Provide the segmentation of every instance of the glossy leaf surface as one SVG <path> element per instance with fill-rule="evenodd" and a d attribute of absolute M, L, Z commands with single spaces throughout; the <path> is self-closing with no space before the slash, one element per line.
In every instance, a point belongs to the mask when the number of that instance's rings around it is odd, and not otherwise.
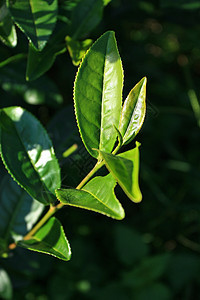
<path fill-rule="evenodd" d="M 24 0 L 16 1 L 8 0 L 9 9 L 16 23 L 20 28 L 27 36 L 28 38 L 33 44 L 37 49 L 42 50 L 49 38 L 55 26 L 57 18 L 57 13 L 58 5 L 57 0 L 45 0 L 47 1 L 39 0 Z"/>
<path fill-rule="evenodd" d="M 0 6 L 0 40 L 6 45 L 10 47 L 15 47 L 17 44 L 17 37 L 15 27 L 12 20 L 10 13 L 6 5 L 6 1 L 2 1 L 2 3 Z"/>
<path fill-rule="evenodd" d="M 69 36 L 67 36 L 66 39 L 67 47 L 70 55 L 72 59 L 73 64 L 76 66 L 78 66 L 80 63 L 82 59 L 85 54 L 85 53 L 89 48 L 92 44 L 92 40 L 91 39 L 87 39 L 83 41 L 77 41 L 73 39 Z"/>
<path fill-rule="evenodd" d="M 123 106 L 120 119 L 119 131 L 120 131 L 123 138 L 123 144 L 126 144 L 130 142 L 137 134 L 141 128 L 144 121 L 146 110 L 146 83 L 147 81 L 145 76 L 140 82 L 136 84 L 129 94 L 124 103 Z"/>
<path fill-rule="evenodd" d="M 25 191 L 15 182 L 13 180 L 8 174 L 3 180 L 0 186 L 0 237 L 6 240 L 9 240 L 11 236 L 15 240 L 21 238 L 29 231 L 40 216 L 44 208 L 44 205 L 30 197 L 28 193 Z"/>
<path fill-rule="evenodd" d="M 94 157 L 98 158 L 98 152 L 92 148 L 100 149 L 102 151 L 111 152 L 115 142 L 117 134 L 114 125 L 118 128 L 121 109 L 121 104 L 123 80 L 123 74 L 121 60 L 118 51 L 114 34 L 113 32 L 106 32 L 97 40 L 86 54 L 80 67 L 75 81 L 74 94 L 75 108 L 76 116 L 81 136 L 87 150 Z"/>
<path fill-rule="evenodd" d="M 119 219 L 119 220 L 124 218 L 124 211 L 121 205 L 117 199 L 114 193 L 114 189 L 116 182 L 114 178 L 110 174 L 104 177 L 95 177 L 84 186 L 81 190 L 73 189 L 60 189 L 56 191 L 57 197 L 61 202 L 67 205 L 73 206 L 90 210 L 106 215 L 115 219 Z"/>
<path fill-rule="evenodd" d="M 66 237 L 62 226 L 60 222 L 54 217 L 52 217 L 43 225 L 31 239 L 27 240 L 23 240 L 19 242 L 18 243 L 19 246 L 35 251 L 45 253 L 66 261 L 70 260 L 71 256 L 71 251 L 69 243 Z"/>
<path fill-rule="evenodd" d="M 54 190 L 60 187 L 60 169 L 56 158 L 54 152 L 52 144 L 44 128 L 36 118 L 28 112 L 20 107 L 11 107 L 0 110 L 0 130 L 1 156 L 6 167 L 11 175 L 32 197 L 46 205 L 55 201 L 56 199 Z"/>
<path fill-rule="evenodd" d="M 54 62 L 56 58 L 56 56 L 66 51 L 66 47 L 64 42 L 63 41 L 67 33 L 68 26 L 64 26 L 62 27 L 60 23 L 58 23 L 53 33 L 48 42 L 42 51 L 37 51 L 30 43 L 29 45 L 28 58 L 26 74 L 26 78 L 29 82 L 38 78 L 43 74 L 50 69 Z"/>
<path fill-rule="evenodd" d="M 128 197 L 134 202 L 140 202 L 142 199 L 142 195 L 140 190 L 138 181 L 139 171 L 139 148 L 140 144 L 136 141 L 136 147 L 133 149 L 118 155 L 108 154 L 110 153 L 101 152 L 101 156 L 105 161 L 106 166 L 111 173 L 117 181 Z"/>
<path fill-rule="evenodd" d="M 103 10 L 104 5 L 102 0 L 81 0 L 77 5 L 73 11 L 71 23 L 70 34 L 73 38 L 74 39 L 79 39 L 83 37 L 89 32 L 93 30 L 101 20 L 102 16 Z"/>
<path fill-rule="evenodd" d="M 2 299 L 11 300 L 12 298 L 12 294 L 13 294 L 11 281 L 7 273 L 4 269 L 0 268 L 0 298 Z"/>

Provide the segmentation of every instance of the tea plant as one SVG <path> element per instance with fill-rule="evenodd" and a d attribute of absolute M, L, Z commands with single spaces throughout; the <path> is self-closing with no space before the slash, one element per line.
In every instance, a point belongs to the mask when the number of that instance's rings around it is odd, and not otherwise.
<path fill-rule="evenodd" d="M 68 205 L 86 209 L 100 213 L 118 220 L 123 219 L 125 214 L 121 204 L 115 195 L 114 190 L 117 183 L 131 200 L 136 203 L 141 201 L 142 197 L 138 182 L 139 164 L 139 143 L 131 150 L 117 154 L 122 147 L 133 140 L 141 128 L 145 115 L 146 81 L 145 77 L 132 89 L 122 105 L 123 73 L 122 65 L 113 31 L 108 31 L 99 38 L 86 53 L 78 70 L 74 85 L 74 101 L 75 113 L 81 138 L 89 154 L 97 160 L 96 164 L 76 188 L 61 189 L 61 177 L 59 164 L 55 155 L 52 143 L 46 131 L 37 119 L 23 108 L 14 106 L 0 109 L 0 147 L 1 157 L 6 168 L 12 177 L 18 183 L 19 187 L 12 181 L 7 181 L 7 189 L 12 189 L 13 193 L 7 198 L 6 189 L 1 199 L 0 224 L 0 254 L 6 258 L 8 252 L 17 246 L 52 255 L 63 260 L 69 260 L 71 256 L 70 246 L 60 222 L 54 215 L 58 210 Z M 106 176 L 93 176 L 104 164 L 109 172 Z M 49 207 L 47 212 L 39 219 L 45 206 Z M 24 209 L 29 212 L 24 221 Z M 21 190 L 20 185 L 25 191 Z"/>

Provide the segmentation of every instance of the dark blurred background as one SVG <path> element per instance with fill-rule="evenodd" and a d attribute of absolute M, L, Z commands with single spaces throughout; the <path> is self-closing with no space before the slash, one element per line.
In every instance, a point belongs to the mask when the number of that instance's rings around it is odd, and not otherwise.
<path fill-rule="evenodd" d="M 200 1 L 168 0 L 112 0 L 104 10 L 102 21 L 88 37 L 94 40 L 107 30 L 115 31 L 124 70 L 124 99 L 130 90 L 143 76 L 147 76 L 147 114 L 143 128 L 136 138 L 141 144 L 140 150 L 141 154 L 140 185 L 144 200 L 139 204 L 134 204 L 117 188 L 116 193 L 126 212 L 124 221 L 116 221 L 94 213 L 69 207 L 57 214 L 63 225 L 72 247 L 72 258 L 70 262 L 62 262 L 55 258 L 17 249 L 6 267 L 14 285 L 14 299 L 37 300 L 100 299 L 109 300 L 157 300 L 180 299 L 187 300 L 200 299 L 200 171 L 199 149 L 200 145 L 200 106 L 199 101 L 200 83 Z M 68 52 L 57 57 L 52 68 L 47 72 L 47 76 L 57 85 L 60 97 L 64 97 L 64 104 L 56 109 L 45 105 L 33 106 L 22 101 L 20 97 L 2 90 L 1 106 L 21 105 L 34 113 L 47 128 L 52 139 L 58 156 L 69 146 L 75 142 L 79 144 L 79 150 L 74 155 L 79 156 L 80 164 L 75 164 L 73 157 L 60 161 L 63 175 L 63 186 L 74 185 L 88 168 L 88 157 L 80 143 L 73 118 L 73 111 L 70 107 L 73 102 L 73 83 L 77 68 L 73 66 Z M 135 146 L 133 141 L 131 147 Z"/>

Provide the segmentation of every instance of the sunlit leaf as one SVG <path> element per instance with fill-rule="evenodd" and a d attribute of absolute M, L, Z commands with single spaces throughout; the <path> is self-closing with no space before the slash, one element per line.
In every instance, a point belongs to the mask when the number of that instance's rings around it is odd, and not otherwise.
<path fill-rule="evenodd" d="M 144 121 L 146 110 L 146 77 L 145 77 L 137 84 L 136 84 L 129 94 L 124 103 L 123 106 L 120 119 L 119 130 L 120 131 L 123 138 L 123 144 L 126 144 L 130 142 L 137 134 L 141 128 Z"/>
<path fill-rule="evenodd" d="M 62 226 L 60 222 L 54 217 L 52 217 L 38 230 L 34 236 L 27 240 L 23 240 L 18 242 L 18 245 L 24 248 L 35 251 L 45 253 L 66 261 L 70 260 L 71 256 L 71 251 L 69 243 L 66 237 Z"/>
<path fill-rule="evenodd" d="M 115 155 L 103 152 L 100 152 L 103 159 L 104 159 L 106 166 L 121 187 L 129 198 L 134 202 L 140 202 L 142 199 L 142 195 L 139 186 L 139 178 L 138 180 L 139 174 L 139 148 L 140 144 L 136 141 L 136 147 L 133 149 L 118 155 Z"/>
<path fill-rule="evenodd" d="M 20 28 L 27 36 L 28 38 L 33 44 L 37 49 L 42 50 L 49 38 L 55 26 L 57 18 L 57 13 L 58 5 L 57 0 L 45 0 L 47 1 L 39 0 L 22 0 L 18 1 L 8 0 L 9 9 L 16 23 Z"/>
<path fill-rule="evenodd" d="M 102 151 L 111 152 L 115 142 L 117 134 L 114 126 L 118 128 L 121 109 L 123 78 L 122 63 L 118 51 L 114 34 L 113 32 L 109 31 L 102 35 L 92 46 L 85 56 L 77 74 L 75 82 L 74 92 L 75 110 L 78 124 L 81 136 L 87 150 L 94 157 L 98 158 L 98 152 L 92 148 L 100 149 Z"/>
<path fill-rule="evenodd" d="M 55 201 L 56 199 L 54 190 L 60 187 L 60 169 L 54 153 L 52 144 L 46 132 L 41 124 L 35 117 L 25 110 L 19 107 L 8 107 L 0 110 L 0 131 L 1 157 L 6 167 L 11 175 L 32 197 L 46 205 Z"/>
<path fill-rule="evenodd" d="M 67 36 L 66 39 L 67 47 L 70 55 L 72 59 L 72 61 L 75 66 L 79 65 L 85 53 L 89 48 L 92 44 L 92 40 L 91 39 L 87 39 L 83 41 L 77 41 L 73 39 L 69 36 Z"/>
<path fill-rule="evenodd" d="M 95 177 L 84 186 L 81 190 L 73 189 L 60 189 L 56 191 L 57 197 L 59 201 L 67 205 L 73 206 L 90 210 L 107 215 L 108 216 L 119 220 L 124 218 L 124 211 L 121 205 L 117 199 L 114 193 L 114 189 L 116 182 L 114 178 L 110 174 L 104 177 Z"/>
<path fill-rule="evenodd" d="M 7 273 L 4 269 L 0 268 L 0 298 L 5 300 L 9 300 L 13 299 L 12 296 L 13 293 L 11 281 Z"/>

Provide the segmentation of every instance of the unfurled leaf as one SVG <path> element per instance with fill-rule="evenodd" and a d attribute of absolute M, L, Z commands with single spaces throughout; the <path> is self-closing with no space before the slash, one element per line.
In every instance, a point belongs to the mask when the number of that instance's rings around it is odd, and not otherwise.
<path fill-rule="evenodd" d="M 12 297 L 12 293 L 13 294 L 11 281 L 7 273 L 4 269 L 0 268 L 0 298 L 5 300 L 9 300 L 13 299 Z"/>
<path fill-rule="evenodd" d="M 36 118 L 28 112 L 20 107 L 8 107 L 0 110 L 0 146 L 2 160 L 11 175 L 33 198 L 46 205 L 56 201 L 55 190 L 60 187 L 60 169 L 56 158 L 54 152 L 52 144 L 44 128 Z"/>
<path fill-rule="evenodd" d="M 8 0 L 9 9 L 16 23 L 20 28 L 27 36 L 28 38 L 33 44 L 37 49 L 42 50 L 47 42 L 55 26 L 57 19 L 57 13 L 58 5 L 57 0 L 45 0 L 47 1 L 39 0 L 22 0 L 18 1 Z"/>
<path fill-rule="evenodd" d="M 69 243 L 66 237 L 62 226 L 58 220 L 54 217 L 52 217 L 38 230 L 34 236 L 27 240 L 23 240 L 18 242 L 17 244 L 22 247 L 31 250 L 48 254 L 54 256 L 58 258 L 66 261 L 70 260 L 71 256 L 71 251 Z"/>
<path fill-rule="evenodd" d="M 10 13 L 6 5 L 6 1 L 4 0 L 0 2 L 2 3 L 0 6 L 0 40 L 6 45 L 10 47 L 15 47 L 17 44 L 17 37 L 15 27 L 12 20 Z"/>
<path fill-rule="evenodd" d="M 74 9 L 72 15 L 70 33 L 73 39 L 79 39 L 87 35 L 87 33 L 92 31 L 98 24 L 101 21 L 103 10 L 104 5 L 102 0 L 81 0 Z"/>
<path fill-rule="evenodd" d="M 30 44 L 29 43 L 28 61 L 27 63 L 26 78 L 29 82 L 38 78 L 51 68 L 55 60 L 57 55 L 64 53 L 66 50 L 66 46 L 64 42 L 64 39 L 67 34 L 67 32 L 68 26 L 63 26 L 58 22 L 54 32 L 53 33 L 48 42 L 42 51 L 38 51 Z"/>
<path fill-rule="evenodd" d="M 67 47 L 70 55 L 72 59 L 72 61 L 75 66 L 78 66 L 82 59 L 85 53 L 89 48 L 92 44 L 92 40 L 91 39 L 87 39 L 83 41 L 77 41 L 68 36 L 66 38 Z"/>
<path fill-rule="evenodd" d="M 144 121 L 146 110 L 146 83 L 147 81 L 145 76 L 140 82 L 136 84 L 129 94 L 124 103 L 123 106 L 120 119 L 119 130 L 123 138 L 123 144 L 128 144 L 137 134 L 141 128 Z"/>
<path fill-rule="evenodd" d="M 1 183 L 0 188 L 0 237 L 8 241 L 11 237 L 15 240 L 23 237 L 29 231 L 40 216 L 44 208 L 44 205 L 30 197 L 28 193 L 25 191 L 15 182 L 12 179 L 8 174 Z"/>
<path fill-rule="evenodd" d="M 136 141 L 136 147 L 133 149 L 118 155 L 115 155 L 103 152 L 100 152 L 103 159 L 104 159 L 106 166 L 126 194 L 133 202 L 140 202 L 142 199 L 142 195 L 140 190 L 138 181 L 139 173 L 139 148 L 140 144 Z"/>
<path fill-rule="evenodd" d="M 123 73 L 121 60 L 118 51 L 114 34 L 113 32 L 109 31 L 102 35 L 92 46 L 85 56 L 77 74 L 75 82 L 74 93 L 75 109 L 77 121 L 81 136 L 86 148 L 91 155 L 96 158 L 98 157 L 98 152 L 93 149 L 94 148 L 107 152 L 111 152 L 113 148 L 117 135 L 115 127 L 118 128 L 121 109 L 122 90 L 123 82 Z"/>
<path fill-rule="evenodd" d="M 56 191 L 57 197 L 61 202 L 67 205 L 73 206 L 90 210 L 106 215 L 115 219 L 119 219 L 120 220 L 124 218 L 124 211 L 121 205 L 117 199 L 114 193 L 114 189 L 116 182 L 114 178 L 109 174 L 104 177 L 95 177 L 84 186 L 81 190 L 73 189 L 60 189 Z"/>

